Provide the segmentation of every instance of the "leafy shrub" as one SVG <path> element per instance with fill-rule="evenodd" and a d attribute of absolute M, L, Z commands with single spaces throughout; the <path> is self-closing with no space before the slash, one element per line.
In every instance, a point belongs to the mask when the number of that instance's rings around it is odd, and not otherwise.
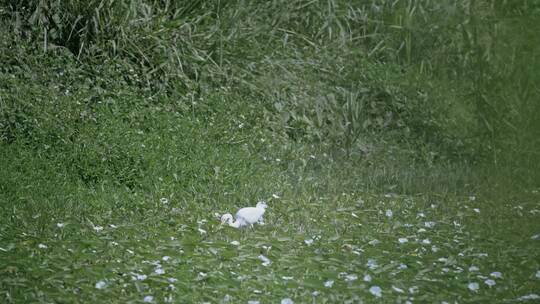
<path fill-rule="evenodd" d="M 528 1 L 501 2 L 489 0 L 473 1 L 294 1 L 276 0 L 259 3 L 248 1 L 154 1 L 136 0 L 100 1 L 19 0 L 6 3 L 0 8 L 2 77 L 0 133 L 4 142 L 12 142 L 20 138 L 30 141 L 35 145 L 55 145 L 65 139 L 75 138 L 92 123 L 101 124 L 117 115 L 128 113 L 130 109 L 163 103 L 189 111 L 198 103 L 200 120 L 218 110 L 208 100 L 213 93 L 223 96 L 223 100 L 264 112 L 260 125 L 294 140 L 322 143 L 350 151 L 363 150 L 365 141 L 383 138 L 410 145 L 411 149 L 426 154 L 481 157 L 490 160 L 520 158 L 535 159 L 538 146 L 536 120 L 538 92 L 535 88 L 538 62 L 533 52 L 524 51 L 536 39 L 538 4 Z M 124 156 L 131 153 L 129 148 L 99 146 L 95 149 L 113 150 Z M 524 54 L 509 63 L 510 54 Z"/>

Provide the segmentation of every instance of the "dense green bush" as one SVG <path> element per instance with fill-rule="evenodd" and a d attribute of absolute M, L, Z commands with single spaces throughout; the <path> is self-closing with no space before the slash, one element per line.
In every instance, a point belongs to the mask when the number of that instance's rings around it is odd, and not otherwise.
<path fill-rule="evenodd" d="M 35 145 L 51 146 L 77 137 L 93 124 L 105 125 L 109 118 L 134 112 L 150 104 L 166 104 L 175 111 L 188 112 L 197 104 L 201 118 L 219 110 L 207 98 L 216 93 L 226 100 L 250 106 L 261 126 L 292 140 L 321 143 L 351 152 L 365 152 L 366 143 L 382 138 L 403 143 L 421 156 L 466 157 L 493 161 L 523 159 L 533 163 L 538 145 L 536 121 L 538 91 L 535 86 L 539 61 L 533 47 L 537 45 L 538 5 L 529 1 L 501 2 L 488 0 L 476 1 L 290 1 L 278 0 L 255 3 L 248 1 L 75 1 L 9 1 L 0 8 L 2 45 L 0 132 L 4 143 L 29 139 Z"/>

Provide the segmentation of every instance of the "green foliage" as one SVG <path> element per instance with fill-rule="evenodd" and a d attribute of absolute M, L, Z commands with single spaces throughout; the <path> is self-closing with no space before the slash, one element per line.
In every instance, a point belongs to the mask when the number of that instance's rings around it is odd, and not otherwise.
<path fill-rule="evenodd" d="M 532 99 L 537 93 L 532 89 L 533 68 L 519 74 L 521 88 L 515 88 L 509 84 L 523 67 L 535 67 L 519 59 L 508 65 L 505 59 L 513 53 L 522 54 L 533 30 L 520 30 L 533 25 L 538 8 L 530 2 L 500 4 L 496 1 L 433 2 L 429 1 L 362 1 L 354 3 L 343 1 L 270 1 L 260 4 L 243 1 L 218 2 L 120 1 L 48 1 L 14 1 L 3 9 L 5 23 L 10 34 L 5 34 L 10 45 L 20 45 L 22 40 L 40 42 L 28 45 L 45 50 L 64 48 L 88 66 L 90 75 L 104 72 L 95 69 L 95 64 L 105 61 L 117 64 L 117 68 L 108 71 L 123 77 L 126 85 L 136 87 L 150 94 L 165 95 L 188 101 L 204 96 L 215 87 L 232 87 L 234 91 L 256 98 L 269 115 L 266 120 L 273 130 L 280 130 L 293 139 L 326 140 L 349 151 L 358 150 L 358 138 L 373 137 L 373 133 L 396 134 L 397 138 L 422 146 L 426 144 L 439 155 L 458 156 L 478 154 L 492 158 L 511 147 L 502 141 L 511 134 L 528 134 L 520 142 L 531 142 L 530 127 L 519 125 L 525 115 L 536 112 L 525 99 Z M 522 92 L 511 103 L 505 102 L 513 92 Z M 7 55 L 10 61 L 23 55 L 24 53 Z M 515 32 L 524 33 L 516 37 Z"/>

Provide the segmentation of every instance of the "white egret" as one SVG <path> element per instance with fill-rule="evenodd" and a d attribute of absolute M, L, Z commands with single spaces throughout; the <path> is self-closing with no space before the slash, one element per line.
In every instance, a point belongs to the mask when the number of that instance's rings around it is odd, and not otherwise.
<path fill-rule="evenodd" d="M 237 228 L 248 225 L 252 225 L 256 223 L 262 223 L 262 217 L 265 212 L 267 206 L 266 202 L 262 201 L 257 203 L 256 207 L 246 207 L 239 210 L 236 214 L 236 218 L 235 222 L 233 217 L 230 213 L 224 214 L 221 218 L 221 222 L 227 224 L 232 227 Z"/>
<path fill-rule="evenodd" d="M 228 213 L 225 213 L 221 218 L 221 224 L 226 223 L 230 226 L 235 228 L 239 228 L 240 226 L 240 225 L 239 221 L 232 221 L 234 220 L 232 214 Z"/>

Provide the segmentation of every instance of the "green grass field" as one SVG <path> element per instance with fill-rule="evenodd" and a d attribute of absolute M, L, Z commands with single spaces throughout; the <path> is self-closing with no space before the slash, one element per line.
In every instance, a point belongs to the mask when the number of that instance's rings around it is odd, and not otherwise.
<path fill-rule="evenodd" d="M 0 303 L 530 303 L 540 301 L 540 142 L 537 38 L 539 7 L 534 1 L 499 2 L 486 0 L 453 2 L 411 1 L 224 1 L 46 1 L 16 1 L 0 5 Z M 220 223 L 220 216 L 261 201 L 268 202 L 264 224 L 238 229 Z"/>

